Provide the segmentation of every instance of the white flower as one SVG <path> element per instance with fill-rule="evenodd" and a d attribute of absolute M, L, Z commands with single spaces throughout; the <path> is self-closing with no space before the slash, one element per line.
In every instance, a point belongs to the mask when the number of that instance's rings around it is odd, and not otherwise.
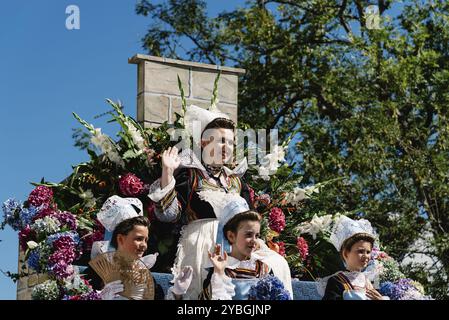
<path fill-rule="evenodd" d="M 128 132 L 132 139 L 135 145 L 136 145 L 139 150 L 138 154 L 142 154 L 145 147 L 145 145 L 144 140 L 141 134 L 134 125 L 134 124 L 127 120 L 125 120 L 125 124 L 128 128 Z"/>
<path fill-rule="evenodd" d="M 94 133 L 91 138 L 91 143 L 93 144 L 103 152 L 110 161 L 122 167 L 126 166 L 125 165 L 121 157 L 117 151 L 118 148 L 116 146 L 107 135 L 101 133 L 101 128 L 96 128 Z"/>
<path fill-rule="evenodd" d="M 307 222 L 303 223 L 297 227 L 297 229 L 300 235 L 301 234 L 307 233 L 311 235 L 315 240 L 318 233 L 328 231 L 331 224 L 333 220 L 331 215 L 327 215 L 318 217 L 319 216 L 315 215 L 314 216 L 310 222 Z"/>
<path fill-rule="evenodd" d="M 310 196 L 314 193 L 319 193 L 319 186 L 309 186 L 305 188 L 305 193 L 309 196 Z"/>
<path fill-rule="evenodd" d="M 277 161 L 281 162 L 285 161 L 285 151 L 286 147 L 284 147 L 276 145 L 271 153 L 272 154 L 276 156 Z"/>
<path fill-rule="evenodd" d="M 91 208 L 96 204 L 96 201 L 93 194 L 91 190 L 90 189 L 80 194 L 80 198 L 82 198 L 86 203 L 86 207 Z"/>
<path fill-rule="evenodd" d="M 303 188 L 295 187 L 293 191 L 286 194 L 285 199 L 286 203 L 292 204 L 293 205 L 297 205 L 303 200 L 309 197 L 307 196 L 306 195 L 306 190 L 302 189 Z"/>
<path fill-rule="evenodd" d="M 258 177 L 266 181 L 267 181 L 271 178 L 269 176 L 270 174 L 270 170 L 264 166 L 259 166 L 258 171 L 259 176 Z"/>
<path fill-rule="evenodd" d="M 38 247 L 38 243 L 37 243 L 34 241 L 28 241 L 27 244 L 28 248 L 32 250 L 33 249 L 37 248 Z"/>
<path fill-rule="evenodd" d="M 60 223 L 54 218 L 49 216 L 45 216 L 45 217 L 41 219 L 37 219 L 31 226 L 31 229 L 37 232 L 38 233 L 43 233 L 50 234 L 57 233 L 60 229 Z"/>

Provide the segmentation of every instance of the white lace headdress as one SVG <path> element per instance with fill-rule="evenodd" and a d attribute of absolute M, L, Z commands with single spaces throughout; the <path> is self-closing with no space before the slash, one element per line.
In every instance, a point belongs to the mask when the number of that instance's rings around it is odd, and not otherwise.
<path fill-rule="evenodd" d="M 97 215 L 97 218 L 99 221 L 109 232 L 113 232 L 116 226 L 121 222 L 128 219 L 139 216 L 143 216 L 143 206 L 140 200 L 136 198 L 122 198 L 116 195 L 113 195 L 106 200 L 102 207 Z"/>
<path fill-rule="evenodd" d="M 346 216 L 341 216 L 334 226 L 331 233 L 330 237 L 330 241 L 335 247 L 339 252 L 344 242 L 344 241 L 348 239 L 357 234 L 365 234 L 372 237 L 374 239 L 376 239 L 376 234 L 369 221 L 364 219 L 356 220 L 351 219 Z"/>
<path fill-rule="evenodd" d="M 201 139 L 201 135 L 208 124 L 214 120 L 218 118 L 225 118 L 231 120 L 227 114 L 221 112 L 216 108 L 205 109 L 195 105 L 191 105 L 187 107 L 186 112 L 184 116 L 184 124 L 186 129 L 190 136 L 193 136 L 194 142 L 198 143 Z"/>

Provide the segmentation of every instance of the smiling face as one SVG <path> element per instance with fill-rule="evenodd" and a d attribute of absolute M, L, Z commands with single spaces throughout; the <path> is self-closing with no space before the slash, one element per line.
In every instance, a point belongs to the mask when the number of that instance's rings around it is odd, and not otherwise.
<path fill-rule="evenodd" d="M 231 256 L 239 260 L 243 260 L 248 259 L 251 255 L 251 253 L 257 249 L 257 240 L 260 236 L 260 221 L 254 221 L 246 220 L 240 222 L 237 228 L 237 232 L 227 231 L 227 237 L 232 246 Z"/>
<path fill-rule="evenodd" d="M 203 162 L 210 165 L 220 165 L 232 163 L 233 158 L 234 142 L 234 133 L 233 129 L 217 128 L 205 130 L 202 137 L 202 145 L 203 149 L 202 158 Z"/>
<path fill-rule="evenodd" d="M 342 256 L 346 263 L 347 269 L 350 271 L 362 271 L 367 266 L 371 256 L 372 244 L 371 242 L 364 240 L 359 240 L 352 245 L 350 249 L 344 249 Z"/>
<path fill-rule="evenodd" d="M 140 225 L 134 225 L 133 229 L 125 235 L 126 234 L 118 234 L 117 237 L 118 250 L 125 252 L 129 254 L 136 259 L 141 258 L 144 254 L 147 248 L 148 234 L 148 227 Z"/>

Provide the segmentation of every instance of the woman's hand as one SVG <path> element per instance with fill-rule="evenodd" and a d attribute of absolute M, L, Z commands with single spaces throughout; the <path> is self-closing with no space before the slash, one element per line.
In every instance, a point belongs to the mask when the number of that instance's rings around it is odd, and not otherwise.
<path fill-rule="evenodd" d="M 383 300 L 383 297 L 377 290 L 373 289 L 368 289 L 367 287 L 366 291 L 366 295 L 369 299 L 374 300 Z"/>
<path fill-rule="evenodd" d="M 228 256 L 226 252 L 224 252 L 223 257 L 220 253 L 221 249 L 221 245 L 217 244 L 219 245 L 216 245 L 215 250 L 213 253 L 208 252 L 209 257 L 214 267 L 214 272 L 215 272 L 220 275 L 224 275 L 224 272 L 227 265 L 227 260 Z"/>
<path fill-rule="evenodd" d="M 168 149 L 163 151 L 162 154 L 162 168 L 161 187 L 162 189 L 168 185 L 173 177 L 173 174 L 174 170 L 178 168 L 180 164 L 180 159 L 178 155 L 178 149 L 175 147 L 169 147 Z"/>

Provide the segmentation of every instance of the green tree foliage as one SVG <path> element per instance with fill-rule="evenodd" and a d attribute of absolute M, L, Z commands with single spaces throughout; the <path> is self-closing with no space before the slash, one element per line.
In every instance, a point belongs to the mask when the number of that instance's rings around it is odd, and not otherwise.
<path fill-rule="evenodd" d="M 414 262 L 407 265 L 407 273 L 425 284 L 427 291 L 435 297 L 448 297 L 449 255 L 449 129 L 448 125 L 449 109 L 449 4 L 445 1 L 376 1 L 381 18 L 379 28 L 370 28 L 365 11 L 369 1 L 286 0 L 282 1 L 259 0 L 246 2 L 245 7 L 222 13 L 215 17 L 208 16 L 206 0 L 168 0 L 160 5 L 142 0 L 136 6 L 137 14 L 151 17 L 151 25 L 142 43 L 150 54 L 216 64 L 225 64 L 247 69 L 246 74 L 241 78 L 239 94 L 239 117 L 241 125 L 256 128 L 278 128 L 282 139 L 298 128 L 299 132 L 290 149 L 291 160 L 298 161 L 298 172 L 303 174 L 303 185 L 344 177 L 324 189 L 318 201 L 310 202 L 306 211 L 330 213 L 347 211 L 367 218 L 375 225 L 388 252 L 400 261 L 417 254 L 424 254 L 432 260 L 425 264 Z"/>

